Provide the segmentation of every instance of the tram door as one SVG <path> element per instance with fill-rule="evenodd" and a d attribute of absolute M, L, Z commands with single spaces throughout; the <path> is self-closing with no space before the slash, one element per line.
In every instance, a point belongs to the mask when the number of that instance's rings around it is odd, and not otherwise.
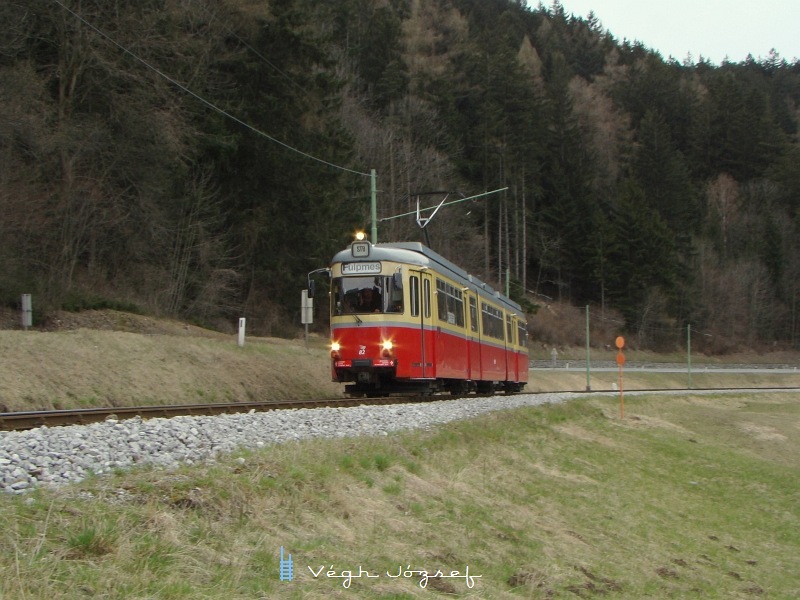
<path fill-rule="evenodd" d="M 419 353 L 412 362 L 411 376 L 415 378 L 435 378 L 435 345 L 433 323 L 433 303 L 434 301 L 432 276 L 422 271 L 410 271 L 410 297 L 411 315 L 419 325 Z"/>
<path fill-rule="evenodd" d="M 468 315 L 466 326 L 466 331 L 468 368 L 467 379 L 480 379 L 481 375 L 481 353 L 479 332 L 478 311 L 478 303 L 476 295 L 471 292 L 465 292 L 464 299 L 467 307 Z"/>

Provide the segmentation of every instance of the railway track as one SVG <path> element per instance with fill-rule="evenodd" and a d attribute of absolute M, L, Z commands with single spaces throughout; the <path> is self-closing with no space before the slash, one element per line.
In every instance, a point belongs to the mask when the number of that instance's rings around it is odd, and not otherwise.
<path fill-rule="evenodd" d="M 440 395 L 436 396 L 405 396 L 334 398 L 313 400 L 258 401 L 248 402 L 121 407 L 9 412 L 0 413 L 0 431 L 22 431 L 40 427 L 52 427 L 72 425 L 83 425 L 113 418 L 121 420 L 139 417 L 145 419 L 184 416 L 210 416 L 254 411 L 259 412 L 307 408 L 343 408 L 364 405 L 386 405 L 460 399 L 457 395 Z M 753 388 L 730 388 L 694 388 L 690 390 L 678 390 L 674 388 L 659 388 L 630 390 L 625 393 L 659 392 L 698 391 L 752 391 Z M 613 393 L 613 390 L 563 390 L 561 391 L 588 395 Z M 800 391 L 800 387 L 772 387 L 758 389 L 758 391 Z M 553 392 L 520 392 L 519 394 L 535 395 Z M 464 398 L 474 398 L 486 396 L 470 394 Z"/>
<path fill-rule="evenodd" d="M 124 407 L 73 409 L 0 413 L 0 430 L 11 431 L 20 431 L 44 426 L 49 427 L 71 425 L 82 425 L 106 420 L 111 418 L 124 419 L 139 417 L 144 419 L 161 417 L 166 418 L 181 416 L 210 416 L 254 411 L 261 412 L 265 411 L 307 408 L 338 407 L 352 407 L 366 404 L 371 405 L 392 404 L 413 401 L 409 398 L 389 397 L 377 398 L 341 398 L 310 400 L 259 401 L 247 402 Z"/>

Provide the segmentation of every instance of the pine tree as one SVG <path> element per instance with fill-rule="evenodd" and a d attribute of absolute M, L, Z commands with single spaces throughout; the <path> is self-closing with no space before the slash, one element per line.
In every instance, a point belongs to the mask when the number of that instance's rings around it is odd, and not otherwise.
<path fill-rule="evenodd" d="M 632 175 L 644 191 L 646 204 L 657 212 L 675 233 L 675 235 L 685 239 L 691 232 L 696 231 L 700 224 L 700 210 L 697 195 L 692 185 L 682 154 L 675 148 L 670 131 L 664 118 L 653 111 L 646 111 L 638 130 L 638 144 L 632 167 Z"/>
<path fill-rule="evenodd" d="M 648 296 L 655 290 L 661 290 L 667 297 L 674 292 L 676 279 L 676 260 L 673 234 L 658 213 L 650 209 L 642 189 L 636 181 L 627 181 L 621 188 L 610 222 L 610 237 L 606 262 L 607 267 L 608 295 L 626 318 L 627 326 L 634 330 L 640 329 L 644 319 Z"/>

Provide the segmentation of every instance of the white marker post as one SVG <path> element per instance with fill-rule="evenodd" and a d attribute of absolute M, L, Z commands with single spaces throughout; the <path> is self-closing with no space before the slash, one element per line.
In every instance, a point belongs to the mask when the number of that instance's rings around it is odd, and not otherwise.
<path fill-rule="evenodd" d="M 246 318 L 239 318 L 238 339 L 238 346 L 243 348 L 245 339 L 245 332 Z"/>
<path fill-rule="evenodd" d="M 32 302 L 30 294 L 22 294 L 21 299 L 21 321 L 22 325 L 25 330 L 32 326 Z"/>

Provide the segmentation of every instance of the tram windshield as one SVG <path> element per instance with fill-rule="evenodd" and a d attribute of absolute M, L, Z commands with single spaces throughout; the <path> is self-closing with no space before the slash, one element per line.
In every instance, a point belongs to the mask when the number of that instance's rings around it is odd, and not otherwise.
<path fill-rule="evenodd" d="M 399 278 L 395 278 L 391 276 L 358 276 L 333 278 L 332 289 L 333 314 L 338 315 L 345 314 L 403 312 L 403 300 L 402 285 Z"/>

